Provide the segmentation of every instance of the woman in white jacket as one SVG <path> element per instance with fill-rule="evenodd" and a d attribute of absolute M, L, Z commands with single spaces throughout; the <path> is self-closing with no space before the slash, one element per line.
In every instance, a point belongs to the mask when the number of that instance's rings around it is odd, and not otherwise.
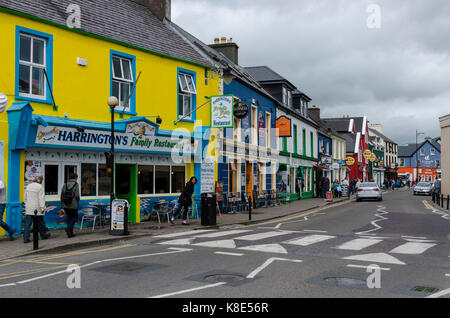
<path fill-rule="evenodd" d="M 46 231 L 43 218 L 45 210 L 45 196 L 44 187 L 42 186 L 43 176 L 38 175 L 34 181 L 28 185 L 25 191 L 24 198 L 26 212 L 26 216 L 24 228 L 24 243 L 30 243 L 30 227 L 33 222 L 33 216 L 37 215 L 38 226 L 41 239 L 47 239 L 50 235 L 45 233 Z M 37 214 L 34 212 L 37 211 Z"/>

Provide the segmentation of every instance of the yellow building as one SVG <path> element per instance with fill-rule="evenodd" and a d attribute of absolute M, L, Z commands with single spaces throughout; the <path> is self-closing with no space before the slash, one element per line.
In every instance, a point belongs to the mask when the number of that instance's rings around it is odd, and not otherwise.
<path fill-rule="evenodd" d="M 115 109 L 115 191 L 117 196 L 131 202 L 130 222 L 139 222 L 149 218 L 153 203 L 163 197 L 167 202 L 177 199 L 187 180 L 194 175 L 201 181 L 201 162 L 207 155 L 214 156 L 214 146 L 209 143 L 210 110 L 208 96 L 219 95 L 219 71 L 165 24 L 164 19 L 170 18 L 170 7 L 161 13 L 159 8 L 153 8 L 151 2 L 125 0 L 69 1 L 52 2 L 43 0 L 29 0 L 27 5 L 18 6 L 16 1 L 5 0 L 0 3 L 0 30 L 3 48 L 0 52 L 0 93 L 7 95 L 7 111 L 0 114 L 0 176 L 7 185 L 6 221 L 16 229 L 20 229 L 24 188 L 38 174 L 43 174 L 47 205 L 46 222 L 49 228 L 64 227 L 64 218 L 59 215 L 61 189 L 71 171 L 78 174 L 82 198 L 79 212 L 80 218 L 95 211 L 97 203 L 109 204 L 110 178 L 106 170 L 105 152 L 110 150 L 111 112 L 106 102 L 109 96 L 116 96 L 120 103 Z M 198 183 L 196 195 L 201 193 Z M 166 6 L 171 1 L 162 1 Z"/>

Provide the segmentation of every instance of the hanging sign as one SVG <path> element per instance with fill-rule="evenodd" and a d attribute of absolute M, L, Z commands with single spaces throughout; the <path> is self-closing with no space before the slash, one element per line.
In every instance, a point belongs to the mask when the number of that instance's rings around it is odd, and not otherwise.
<path fill-rule="evenodd" d="M 249 112 L 249 108 L 247 104 L 243 102 L 238 102 L 234 107 L 234 116 L 239 119 L 241 119 L 247 116 Z"/>
<path fill-rule="evenodd" d="M 352 157 L 348 157 L 347 156 L 346 161 L 347 166 L 351 166 L 355 164 L 355 159 Z"/>
<path fill-rule="evenodd" d="M 372 154 L 372 152 L 368 149 L 366 149 L 363 154 L 365 159 L 370 159 L 370 158 Z"/>
<path fill-rule="evenodd" d="M 233 113 L 234 95 L 224 95 L 220 96 L 211 96 L 211 128 L 233 128 Z"/>
<path fill-rule="evenodd" d="M 280 116 L 276 121 L 276 128 L 278 132 L 278 137 L 291 137 L 291 119 L 283 115 L 284 116 Z"/>
<path fill-rule="evenodd" d="M 375 154 L 373 153 L 372 153 L 369 159 L 372 163 L 376 161 L 377 158 Z"/>

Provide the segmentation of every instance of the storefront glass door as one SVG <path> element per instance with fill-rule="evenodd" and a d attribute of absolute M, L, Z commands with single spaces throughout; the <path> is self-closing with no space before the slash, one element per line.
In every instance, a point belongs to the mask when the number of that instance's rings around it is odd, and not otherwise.
<path fill-rule="evenodd" d="M 136 222 L 136 212 L 137 190 L 137 165 L 117 164 L 115 171 L 115 190 L 117 198 L 127 200 L 130 205 L 129 210 L 129 214 L 128 218 L 129 222 Z"/>

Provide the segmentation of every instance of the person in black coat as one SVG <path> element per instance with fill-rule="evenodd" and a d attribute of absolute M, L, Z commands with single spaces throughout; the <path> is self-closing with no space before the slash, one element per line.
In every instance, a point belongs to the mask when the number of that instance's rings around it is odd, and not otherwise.
<path fill-rule="evenodd" d="M 188 211 L 190 206 L 192 206 L 192 197 L 194 193 L 194 187 L 197 182 L 197 178 L 195 177 L 191 177 L 189 181 L 187 183 L 184 190 L 180 196 L 178 200 L 178 203 L 172 216 L 169 220 L 172 225 L 174 225 L 175 217 L 180 213 L 182 208 L 184 208 L 182 225 L 188 225 L 187 220 Z"/>

